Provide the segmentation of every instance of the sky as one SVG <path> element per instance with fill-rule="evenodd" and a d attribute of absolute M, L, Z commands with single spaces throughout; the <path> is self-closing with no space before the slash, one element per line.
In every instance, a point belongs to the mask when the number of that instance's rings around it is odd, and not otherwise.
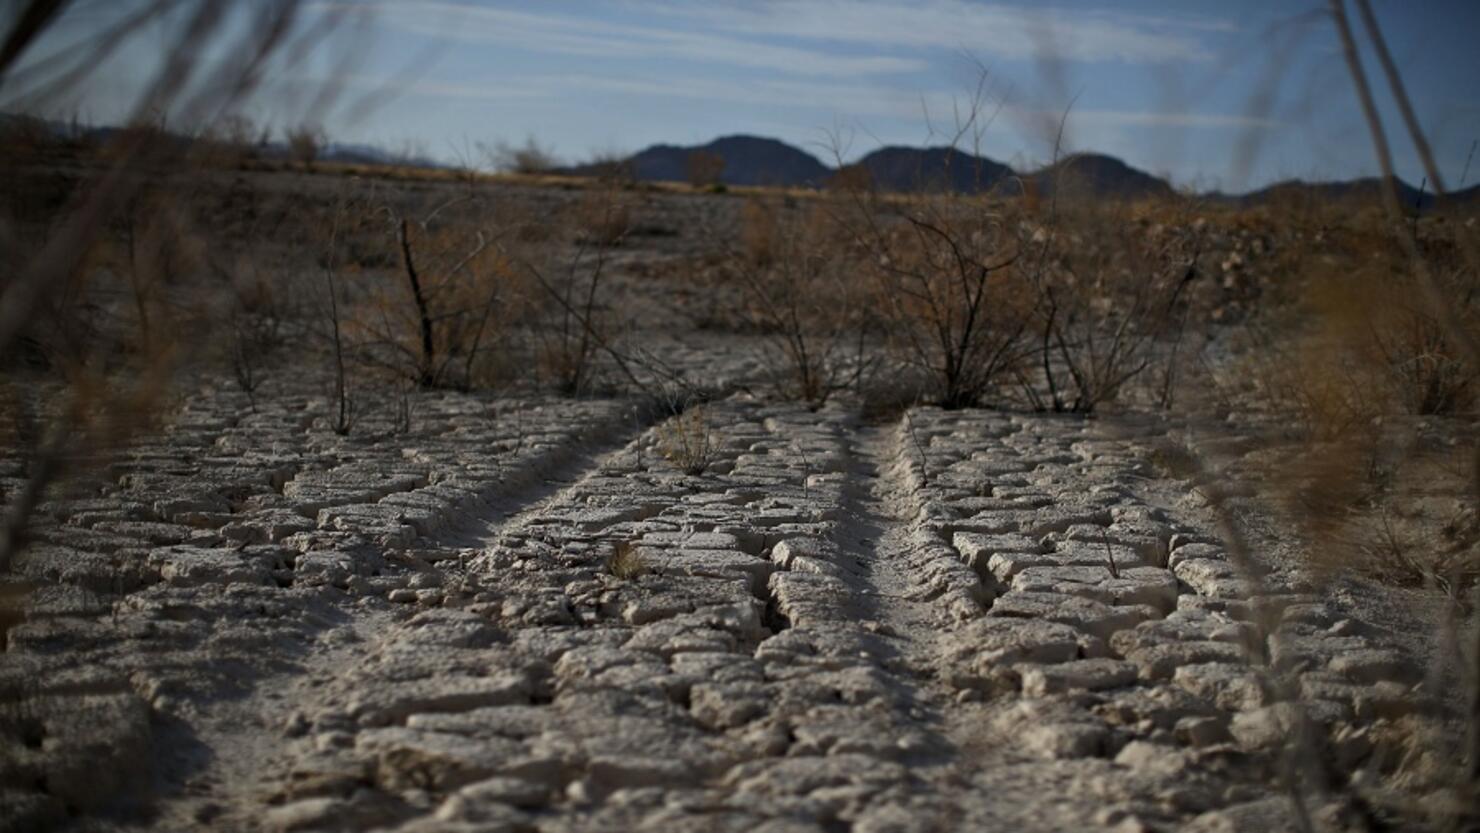
<path fill-rule="evenodd" d="M 985 129 L 965 139 L 987 156 L 1024 169 L 1074 150 L 1107 153 L 1187 187 L 1241 191 L 1282 179 L 1346 179 L 1378 170 L 1331 20 L 1321 0 L 1051 0 L 1047 3 L 953 0 L 305 0 L 302 26 L 334 19 L 332 32 L 315 35 L 303 60 L 280 72 L 245 108 L 256 121 L 280 129 L 303 122 L 319 123 L 335 140 L 413 151 L 446 161 L 480 161 L 479 146 L 535 138 L 567 162 L 638 150 L 653 143 L 698 144 L 736 132 L 780 138 L 831 162 L 835 153 L 847 162 L 885 144 L 941 144 L 977 100 Z M 1371 0 L 1449 186 L 1459 185 L 1480 130 L 1480 2 L 1472 0 Z M 168 54 L 174 30 L 165 22 L 139 32 L 69 92 L 29 101 L 0 85 L 0 100 L 100 124 L 125 120 L 138 92 Z M 78 0 L 52 33 L 26 57 L 32 61 L 75 45 L 139 0 Z M 1401 176 L 1417 184 L 1423 175 L 1370 52 L 1365 65 L 1382 102 Z M 236 21 L 202 50 L 210 59 L 224 59 Z M 1480 160 L 1466 182 L 1480 179 Z"/>

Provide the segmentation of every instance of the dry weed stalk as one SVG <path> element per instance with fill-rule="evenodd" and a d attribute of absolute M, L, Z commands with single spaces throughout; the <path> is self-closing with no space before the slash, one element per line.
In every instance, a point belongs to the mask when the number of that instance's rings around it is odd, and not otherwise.
<path fill-rule="evenodd" d="M 1450 614 L 1439 630 L 1436 680 L 1446 677 L 1451 667 L 1464 686 L 1463 748 L 1455 749 L 1453 723 L 1432 718 L 1422 692 L 1414 694 L 1413 716 L 1372 727 L 1376 749 L 1364 761 L 1325 756 L 1294 687 L 1267 659 L 1281 637 L 1281 615 L 1265 599 L 1263 568 L 1253 559 L 1225 492 L 1214 484 L 1200 487 L 1217 516 L 1228 553 L 1252 593 L 1255 639 L 1250 656 L 1276 703 L 1287 704 L 1294 718 L 1284 750 L 1286 783 L 1303 830 L 1314 828 L 1306 804 L 1307 794 L 1334 786 L 1348 805 L 1370 820 L 1424 822 L 1443 829 L 1469 829 L 1480 817 L 1480 632 L 1466 630 L 1458 611 L 1465 573 L 1439 555 L 1435 542 L 1406 534 L 1400 513 L 1405 501 L 1423 502 L 1428 496 L 1410 478 L 1430 478 L 1439 467 L 1425 463 L 1422 414 L 1448 415 L 1468 408 L 1477 362 L 1473 243 L 1461 230 L 1453 242 L 1421 238 L 1423 227 L 1409 220 L 1398 201 L 1390 148 L 1365 75 L 1343 0 L 1330 0 L 1329 8 L 1382 171 L 1380 194 L 1385 215 L 1374 229 L 1356 215 L 1337 228 L 1347 259 L 1312 260 L 1332 272 L 1328 281 L 1318 275 L 1305 299 L 1315 322 L 1282 346 L 1269 363 L 1287 376 L 1272 389 L 1273 398 L 1303 418 L 1305 447 L 1294 454 L 1281 448 L 1281 476 L 1298 502 L 1292 505 L 1317 548 L 1337 548 L 1356 557 L 1338 565 L 1343 569 L 1365 568 L 1391 580 L 1398 573 L 1450 595 Z M 1366 0 L 1355 0 L 1412 138 L 1442 205 L 1445 190 Z M 1472 514 L 1480 495 L 1480 456 L 1463 489 Z M 1463 511 L 1451 523 L 1456 538 L 1468 538 Z M 1185 466 L 1207 484 L 1211 480 L 1194 457 Z"/>
<path fill-rule="evenodd" d="M 149 171 L 176 170 L 188 161 L 179 141 L 157 128 L 165 112 L 187 126 L 208 125 L 231 113 L 273 73 L 294 69 L 305 50 L 337 23 L 337 15 L 326 16 L 322 25 L 304 26 L 298 0 L 275 0 L 255 5 L 245 18 L 231 15 L 223 0 L 149 0 L 106 19 L 87 40 L 60 49 L 46 37 L 76 4 L 60 0 L 22 0 L 5 11 L 5 39 L 0 48 L 0 96 L 9 108 L 24 110 L 62 98 L 88 80 L 127 43 L 145 31 L 164 32 L 175 42 L 153 75 L 146 78 L 124 129 L 97 158 L 102 170 L 56 204 L 37 231 L 26 229 L 28 244 L 9 222 L 0 231 L 0 240 L 14 272 L 0 289 L 0 355 L 14 356 L 18 345 L 56 373 L 62 385 L 34 384 L 26 396 L 7 397 L 1 408 L 25 412 L 12 420 L 34 424 L 16 444 L 26 458 L 25 485 L 11 497 L 0 541 L 0 572 L 8 568 L 22 545 L 29 515 L 51 484 L 76 472 L 152 425 L 191 328 L 176 325 L 200 312 L 173 287 L 190 257 L 181 257 L 194 239 L 182 219 L 192 210 L 185 195 L 148 195 Z M 100 275 L 110 272 L 128 280 L 131 314 L 124 318 L 99 290 Z M 227 60 L 204 60 L 201 45 L 213 41 Z M 145 209 L 145 199 L 165 199 L 167 205 Z"/>
<path fill-rule="evenodd" d="M 639 545 L 626 541 L 620 541 L 615 544 L 605 566 L 608 574 L 622 581 L 631 581 L 647 574 L 649 570 Z"/>
<path fill-rule="evenodd" d="M 1345 0 L 1330 0 L 1330 9 L 1383 176 L 1382 185 L 1383 203 L 1394 234 L 1406 255 L 1420 294 L 1428 301 L 1429 313 L 1438 324 L 1444 337 L 1473 369 L 1480 366 L 1480 345 L 1472 324 L 1461 315 L 1467 304 L 1457 305 L 1445 292 L 1422 253 L 1411 228 L 1405 225 L 1397 196 L 1394 168 L 1382 120 L 1377 110 L 1346 14 Z M 1468 682 L 1466 770 L 1469 795 L 1467 814 L 1471 823 L 1480 818 L 1480 628 L 1475 628 L 1468 647 L 1462 646 L 1455 659 L 1461 666 L 1470 665 L 1462 676 Z M 1426 173 L 1441 200 L 1447 193 L 1427 140 L 1417 122 L 1402 80 L 1390 57 L 1379 26 L 1367 0 L 1354 0 L 1383 66 L 1394 98 L 1400 102 L 1400 112 Z M 1480 508 L 1480 443 L 1475 444 L 1471 498 Z M 1480 268 L 1473 244 L 1460 246 L 1473 280 Z"/>
<path fill-rule="evenodd" d="M 700 475 L 713 463 L 716 448 L 712 445 L 711 427 L 706 405 L 696 404 L 682 409 L 658 427 L 660 454 L 688 475 Z"/>

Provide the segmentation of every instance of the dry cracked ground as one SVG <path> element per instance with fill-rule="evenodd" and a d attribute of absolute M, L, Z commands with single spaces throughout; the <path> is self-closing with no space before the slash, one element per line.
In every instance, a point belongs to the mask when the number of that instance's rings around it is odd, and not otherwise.
<path fill-rule="evenodd" d="M 41 505 L 16 573 L 31 586 L 24 619 L 0 620 L 0 831 L 806 831 L 1107 830 L 1278 831 L 1300 829 L 1289 785 L 1312 767 L 1291 755 L 1304 726 L 1287 700 L 1299 700 L 1326 756 L 1358 762 L 1372 755 L 1374 723 L 1424 707 L 1424 659 L 1409 637 L 1358 602 L 1279 572 L 1255 586 L 1229 555 L 1198 475 L 1156 462 L 1168 437 L 1209 456 L 1257 447 L 1242 437 L 1200 439 L 1169 415 L 1074 417 L 918 407 L 878 419 L 844 395 L 817 411 L 747 393 L 739 383 L 765 372 L 739 338 L 670 325 L 672 285 L 632 278 L 627 299 L 651 307 L 647 329 L 676 336 L 666 358 L 713 385 L 714 401 L 668 420 L 650 421 L 634 399 L 416 393 L 408 431 L 373 413 L 346 435 L 335 434 L 323 384 L 295 365 L 250 402 L 226 382 L 198 385 L 151 435 Z M 1304 806 L 1321 830 L 1357 828 L 1348 807 L 1302 782 Z M 617 259 L 658 263 L 687 238 L 676 233 L 645 237 Z M 1261 558 L 1288 546 L 1277 525 L 1256 518 L 1248 538 Z M 26 470 L 12 449 L 0 451 L 0 494 L 15 494 Z M 663 203 L 677 213 L 728 203 Z M 689 284 L 698 304 L 729 301 Z"/>
<path fill-rule="evenodd" d="M 9 628 L 0 679 L 19 740 L 0 760 L 2 830 L 803 831 L 1085 830 L 1286 830 L 1296 823 L 1280 771 L 1291 721 L 1249 659 L 1260 654 L 1294 674 L 1313 722 L 1356 743 L 1362 721 L 1409 696 L 1419 669 L 1378 630 L 1315 596 L 1273 587 L 1251 601 L 1196 490 L 1147 463 L 1167 424 L 915 408 L 884 424 L 867 424 L 843 403 L 816 412 L 736 394 L 703 407 L 702 422 L 641 424 L 629 402 L 421 396 L 410 434 L 328 431 L 322 398 L 282 395 L 251 409 L 231 391 L 207 390 L 188 400 L 163 432 L 119 458 L 94 486 L 47 502 L 20 571 L 37 582 L 29 618 Z M 704 471 L 690 474 L 663 454 L 675 430 L 705 430 L 712 448 Z M 1261 635 L 1247 622 L 1252 601 L 1284 611 L 1280 632 Z"/>

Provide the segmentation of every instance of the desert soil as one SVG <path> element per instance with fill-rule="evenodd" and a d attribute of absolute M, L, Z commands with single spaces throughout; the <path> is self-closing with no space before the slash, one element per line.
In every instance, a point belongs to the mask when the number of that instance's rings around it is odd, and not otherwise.
<path fill-rule="evenodd" d="M 225 383 L 202 383 L 166 421 L 92 479 L 46 501 L 18 573 L 35 584 L 27 618 L 4 634 L 0 697 L 22 740 L 0 758 L 0 830 L 831 831 L 1297 829 L 1287 779 L 1292 715 L 1259 663 L 1281 668 L 1318 729 L 1359 749 L 1367 722 L 1419 700 L 1424 660 L 1352 598 L 1314 592 L 1294 571 L 1253 587 L 1228 556 L 1204 490 L 1154 464 L 1159 443 L 1188 429 L 1157 415 L 1076 417 L 918 407 L 875 421 L 846 395 L 815 412 L 730 385 L 694 419 L 650 423 L 631 399 L 417 393 L 408 432 L 373 414 L 344 437 L 332 432 L 323 387 L 280 380 L 250 405 Z M 761 365 L 732 341 L 690 335 L 681 358 L 710 379 L 743 379 Z M 675 431 L 707 433 L 710 460 L 694 474 L 669 459 Z M 1277 634 L 1249 625 L 1254 606 L 1284 613 Z M 1313 792 L 1307 809 L 1337 827 L 1344 821 Z M 0 472 L 13 483 L 22 470 L 13 459 Z"/>

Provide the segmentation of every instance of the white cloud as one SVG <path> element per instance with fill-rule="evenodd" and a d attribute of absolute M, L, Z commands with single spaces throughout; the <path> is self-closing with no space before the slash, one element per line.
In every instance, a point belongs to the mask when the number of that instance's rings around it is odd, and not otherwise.
<path fill-rule="evenodd" d="M 345 83 L 364 89 L 382 91 L 392 95 L 431 96 L 471 100 L 571 100 L 582 94 L 595 93 L 666 98 L 676 97 L 707 101 L 775 107 L 784 106 L 818 114 L 838 113 L 856 117 L 866 116 L 917 119 L 922 115 L 922 100 L 930 103 L 932 111 L 949 109 L 953 97 L 948 93 L 915 94 L 871 85 L 809 80 L 747 79 L 743 82 L 692 76 L 665 78 L 626 74 L 620 76 L 583 73 L 525 74 L 515 79 L 497 79 L 484 84 L 421 79 L 408 81 L 359 75 L 344 79 Z"/>
<path fill-rule="evenodd" d="M 1140 64 L 1207 61 L 1212 54 L 1203 37 L 1237 30 L 1235 23 L 1219 18 L 1138 15 L 1109 10 L 1067 10 L 958 0 L 767 0 L 763 2 L 692 2 L 688 0 L 629 0 L 616 8 L 627 15 L 624 21 L 556 10 L 547 5 L 519 5 L 461 0 L 321 0 L 316 7 L 371 12 L 382 25 L 418 34 L 569 55 L 611 58 L 663 58 L 818 76 L 857 76 L 912 72 L 928 68 L 924 57 L 899 53 L 967 51 L 988 58 L 1049 60 L 1080 63 L 1117 62 Z"/>
<path fill-rule="evenodd" d="M 796 122 L 820 125 L 876 119 L 892 136 L 917 125 L 921 141 L 940 141 L 958 102 L 967 103 L 958 90 L 941 90 L 939 71 L 901 80 L 896 74 L 940 67 L 939 57 L 963 48 L 987 58 L 1053 58 L 1083 62 L 1121 62 L 1153 65 L 1199 61 L 1210 52 L 1201 39 L 1238 28 L 1223 19 L 1129 15 L 1112 10 L 1082 10 L 1070 15 L 1031 8 L 950 0 L 617 0 L 597 7 L 605 15 L 576 13 L 568 2 L 507 6 L 499 0 L 321 0 L 316 8 L 369 10 L 391 30 L 521 51 L 624 61 L 598 70 L 582 60 L 519 63 L 483 84 L 477 77 L 388 81 L 390 92 L 467 101 L 506 102 L 515 107 L 592 102 L 592 96 L 687 100 L 741 111 L 796 114 Z M 1278 126 L 1271 120 L 1235 114 L 1082 107 L 1072 111 L 1069 127 L 1078 137 L 1095 139 L 1136 129 L 1263 130 Z M 1009 135 L 1038 137 L 1062 115 L 1019 105 L 1003 107 L 1002 119 L 987 132 L 988 153 Z M 926 137 L 926 110 L 938 131 L 934 138 Z M 556 72 L 561 64 L 573 66 L 574 72 Z"/>
<path fill-rule="evenodd" d="M 1183 112 L 1126 111 L 1118 110 L 1086 110 L 1070 112 L 1069 119 L 1071 124 L 1077 123 L 1095 126 L 1112 126 L 1190 128 L 1269 129 L 1281 126 L 1279 121 L 1262 117 L 1232 114 L 1215 114 Z"/>
<path fill-rule="evenodd" d="M 658 58 L 781 71 L 794 74 L 844 77 L 920 71 L 928 66 L 925 60 L 884 55 L 839 55 L 818 50 L 786 46 L 705 32 L 609 21 L 589 17 L 539 11 L 521 11 L 441 0 L 421 0 L 417 2 L 374 0 L 362 3 L 327 2 L 316 5 L 321 10 L 351 8 L 370 11 L 381 25 L 429 36 L 509 46 L 529 50 L 588 57 L 643 59 Z"/>
<path fill-rule="evenodd" d="M 633 0 L 630 7 L 693 19 L 728 32 L 778 37 L 941 50 L 963 49 L 980 55 L 1010 59 L 1044 59 L 1083 62 L 1153 63 L 1208 60 L 1209 51 L 1196 36 L 1200 33 L 1237 31 L 1238 26 L 1227 20 L 1202 18 L 1130 15 L 1108 10 L 1069 10 L 948 0 L 775 0 L 762 3 L 690 3 L 671 0 Z"/>
<path fill-rule="evenodd" d="M 917 123 L 924 132 L 926 109 L 939 128 L 949 128 L 955 106 L 969 104 L 961 96 L 947 91 L 914 93 L 867 84 L 809 80 L 749 79 L 742 83 L 721 79 L 696 77 L 664 78 L 629 75 L 617 76 L 584 73 L 578 74 L 537 74 L 520 76 L 516 81 L 481 83 L 432 80 L 397 81 L 355 76 L 349 83 L 398 95 L 422 95 L 471 100 L 570 100 L 584 93 L 664 98 L 680 98 L 773 108 L 783 106 L 809 113 L 819 125 L 833 118 L 881 118 Z M 1281 126 L 1277 120 L 1246 115 L 1168 111 L 1139 111 L 1083 108 L 1069 112 L 1070 130 L 1089 128 L 1097 134 L 1111 128 L 1137 128 L 1265 130 Z M 1063 112 L 1006 105 L 1000 108 L 998 128 L 988 130 L 989 136 L 1015 126 L 1032 129 L 1056 126 Z M 989 101 L 983 107 L 983 115 L 991 115 L 997 106 Z"/>
<path fill-rule="evenodd" d="M 423 79 L 404 80 L 393 77 L 380 77 L 359 73 L 327 79 L 320 83 L 335 83 L 366 91 L 382 93 L 394 96 L 426 96 L 444 98 L 493 100 L 542 99 L 560 91 L 557 84 L 528 84 L 521 80 L 520 84 L 498 83 L 476 83 Z"/>

